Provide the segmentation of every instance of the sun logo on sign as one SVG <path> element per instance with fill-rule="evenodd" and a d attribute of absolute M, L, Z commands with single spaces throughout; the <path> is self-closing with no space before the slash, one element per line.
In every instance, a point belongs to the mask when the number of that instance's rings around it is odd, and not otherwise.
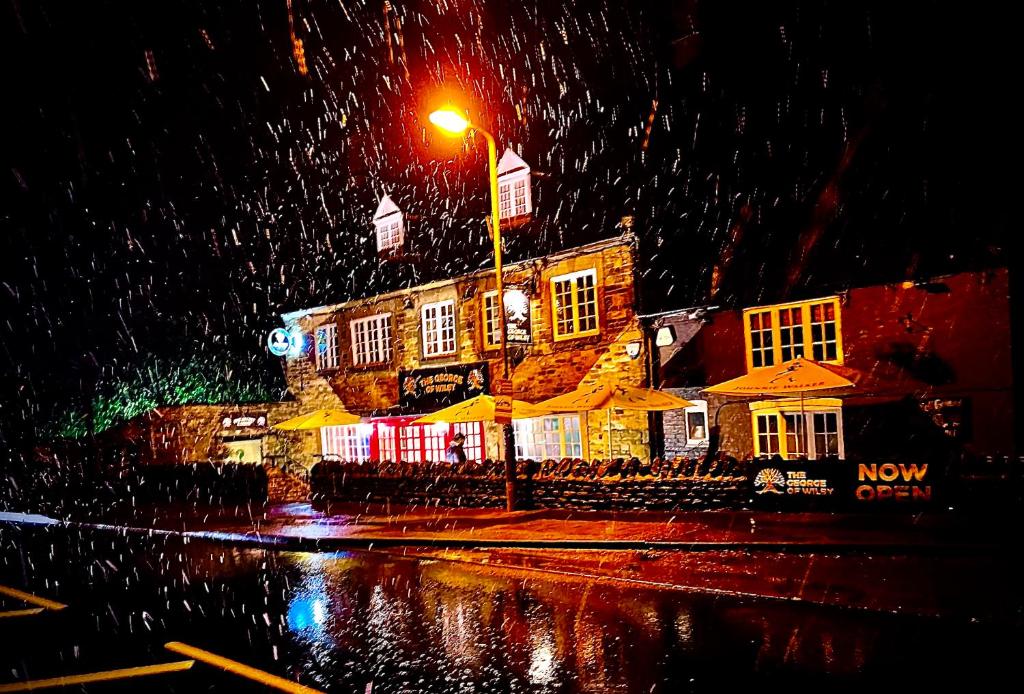
<path fill-rule="evenodd" d="M 757 494 L 773 493 L 776 494 L 785 494 L 779 487 L 785 487 L 786 483 L 786 478 L 778 469 L 772 468 L 765 468 L 758 472 L 754 479 L 754 484 Z"/>
<path fill-rule="evenodd" d="M 484 377 L 481 369 L 472 369 L 469 373 L 467 379 L 467 385 L 470 390 L 483 390 L 484 384 Z"/>

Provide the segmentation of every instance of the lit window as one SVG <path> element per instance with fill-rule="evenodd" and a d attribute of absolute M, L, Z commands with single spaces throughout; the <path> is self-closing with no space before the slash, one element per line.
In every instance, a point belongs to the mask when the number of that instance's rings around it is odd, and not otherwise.
<path fill-rule="evenodd" d="M 369 460 L 371 453 L 370 442 L 372 427 L 362 424 L 341 426 L 329 426 L 321 428 L 322 452 L 326 456 L 335 457 L 344 461 L 357 462 L 363 462 Z"/>
<path fill-rule="evenodd" d="M 802 312 L 801 307 L 787 307 L 779 310 L 779 327 L 781 358 L 784 362 L 803 356 L 804 348 Z"/>
<path fill-rule="evenodd" d="M 353 361 L 354 365 L 380 364 L 390 361 L 392 354 L 390 320 L 391 314 L 381 314 L 351 321 L 350 325 L 352 344 Z"/>
<path fill-rule="evenodd" d="M 799 413 L 783 414 L 783 421 L 785 428 L 785 447 L 787 457 L 794 458 L 801 456 L 804 452 L 803 447 L 804 436 L 803 427 L 803 422 Z"/>
<path fill-rule="evenodd" d="M 422 427 L 419 425 L 402 426 L 399 430 L 400 455 L 399 457 L 402 462 L 415 463 L 423 462 L 422 451 Z"/>
<path fill-rule="evenodd" d="M 830 298 L 792 304 L 746 309 L 744 313 L 745 337 L 747 341 L 747 361 L 748 369 L 770 366 L 802 357 L 807 357 L 817 361 L 841 364 L 843 357 L 839 299 Z"/>
<path fill-rule="evenodd" d="M 806 439 L 806 457 L 816 459 L 828 456 L 844 456 L 841 408 L 807 410 L 801 415 L 799 405 L 772 406 L 766 410 L 762 405 L 754 415 L 755 437 L 755 455 L 764 456 L 778 454 L 785 458 L 794 459 L 805 456 L 804 448 Z M 806 426 L 806 438 L 803 430 Z"/>
<path fill-rule="evenodd" d="M 553 327 L 555 339 L 562 339 L 596 334 L 599 332 L 596 281 L 596 270 L 592 269 L 552 278 L 551 283 L 552 287 Z"/>
<path fill-rule="evenodd" d="M 810 309 L 811 318 L 810 325 L 812 352 L 812 358 L 817 361 L 834 361 L 837 357 L 837 339 L 836 302 L 828 302 L 811 304 Z"/>
<path fill-rule="evenodd" d="M 468 422 L 464 423 L 456 423 L 452 425 L 452 434 L 461 433 L 465 436 L 465 440 L 463 444 L 463 449 L 466 455 L 467 461 L 481 461 L 484 457 L 484 447 L 483 428 L 481 422 Z"/>
<path fill-rule="evenodd" d="M 579 415 L 561 415 L 518 420 L 513 421 L 515 432 L 517 457 L 539 460 L 583 457 L 583 451 L 580 419 Z"/>
<path fill-rule="evenodd" d="M 780 453 L 780 444 L 779 437 L 778 420 L 775 414 L 768 415 L 758 415 L 756 418 L 756 427 L 758 447 L 757 455 L 768 456 Z"/>
<path fill-rule="evenodd" d="M 454 306 L 454 300 L 450 300 L 423 305 L 422 309 L 422 324 L 423 352 L 425 357 L 452 354 L 456 351 L 456 340 Z"/>
<path fill-rule="evenodd" d="M 692 444 L 702 442 L 708 440 L 708 428 L 707 421 L 708 417 L 707 406 L 707 402 L 702 400 L 695 400 L 692 407 L 689 407 L 684 410 L 685 415 L 686 431 L 688 441 Z"/>
<path fill-rule="evenodd" d="M 813 430 L 813 443 L 816 456 L 840 456 L 840 430 L 838 412 L 816 412 L 812 414 Z"/>
<path fill-rule="evenodd" d="M 316 366 L 318 370 L 336 369 L 339 365 L 338 343 L 337 336 L 337 325 L 332 323 L 320 326 L 316 329 L 315 336 L 316 358 Z"/>
<path fill-rule="evenodd" d="M 377 426 L 377 432 L 378 452 L 381 461 L 395 462 L 399 459 L 396 456 L 397 449 L 396 442 L 396 428 L 387 424 L 379 423 Z"/>
<path fill-rule="evenodd" d="M 772 325 L 772 315 L 770 311 L 752 313 L 748 315 L 749 327 L 751 361 L 754 368 L 774 365 L 774 359 Z"/>

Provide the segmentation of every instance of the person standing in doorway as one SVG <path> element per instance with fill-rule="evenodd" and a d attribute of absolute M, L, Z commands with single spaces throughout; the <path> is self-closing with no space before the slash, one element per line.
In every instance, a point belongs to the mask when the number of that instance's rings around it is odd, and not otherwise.
<path fill-rule="evenodd" d="M 461 465 L 466 463 L 467 457 L 464 448 L 465 436 L 460 432 L 455 434 L 446 450 L 446 460 L 450 463 L 455 463 Z"/>

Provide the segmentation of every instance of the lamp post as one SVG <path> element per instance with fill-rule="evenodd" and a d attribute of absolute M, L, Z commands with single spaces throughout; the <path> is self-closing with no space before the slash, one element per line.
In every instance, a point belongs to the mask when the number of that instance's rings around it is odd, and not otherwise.
<path fill-rule="evenodd" d="M 510 376 L 507 347 L 507 329 L 505 311 L 502 266 L 502 256 L 496 142 L 494 136 L 485 129 L 469 121 L 463 113 L 451 108 L 446 108 L 432 112 L 429 116 L 429 120 L 446 134 L 453 136 L 461 136 L 469 130 L 474 130 L 485 137 L 488 148 L 489 178 L 491 201 L 491 234 L 493 242 L 496 288 L 497 292 L 498 318 L 500 329 L 500 350 L 503 368 L 503 380 L 509 382 Z M 514 430 L 510 421 L 502 424 L 505 456 L 506 508 L 510 512 L 515 510 L 517 485 Z"/>

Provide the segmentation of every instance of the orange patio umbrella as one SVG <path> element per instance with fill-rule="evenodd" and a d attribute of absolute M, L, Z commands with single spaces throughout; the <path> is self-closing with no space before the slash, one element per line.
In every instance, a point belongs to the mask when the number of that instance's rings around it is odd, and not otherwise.
<path fill-rule="evenodd" d="M 458 423 L 484 421 L 495 421 L 495 398 L 490 395 L 482 394 L 455 404 L 414 420 L 413 424 L 428 424 L 444 422 L 451 423 Z M 532 418 L 550 414 L 552 411 L 523 401 L 513 400 L 512 407 L 512 419 Z"/>
<path fill-rule="evenodd" d="M 310 430 L 330 426 L 339 426 L 359 423 L 362 418 L 343 409 L 324 408 L 285 421 L 277 424 L 272 427 L 281 430 Z"/>
<path fill-rule="evenodd" d="M 592 384 L 579 386 L 573 391 L 541 402 L 536 405 L 552 412 L 571 412 L 607 410 L 608 430 L 607 457 L 611 457 L 611 408 L 645 411 L 663 411 L 687 408 L 693 406 L 692 402 L 662 391 L 634 386 L 602 379 Z"/>
<path fill-rule="evenodd" d="M 801 425 L 804 451 L 807 449 L 804 410 L 804 395 L 808 392 L 833 391 L 853 388 L 855 383 L 840 373 L 854 376 L 857 372 L 851 369 L 824 364 L 800 357 L 777 366 L 758 368 L 744 375 L 704 389 L 705 392 L 723 395 L 748 396 L 770 396 L 779 397 L 799 395 L 801 411 Z"/>

